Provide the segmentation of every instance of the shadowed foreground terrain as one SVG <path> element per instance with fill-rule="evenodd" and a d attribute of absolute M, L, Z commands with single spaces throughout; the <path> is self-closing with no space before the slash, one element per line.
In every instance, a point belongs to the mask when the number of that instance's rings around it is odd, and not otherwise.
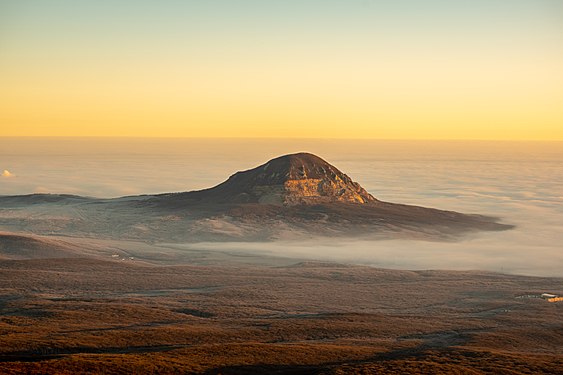
<path fill-rule="evenodd" d="M 211 374 L 280 373 L 300 374 L 389 373 L 517 374 L 560 373 L 563 365 L 563 341 L 562 304 L 524 296 L 547 292 L 562 293 L 562 279 L 517 276 L 480 272 L 429 271 L 401 271 L 263 257 L 252 259 L 225 253 L 196 251 L 175 258 L 174 251 L 145 244 L 3 234 L 0 238 L 1 247 L 0 276 L 0 373 L 12 374 L 77 373 L 207 373 Z M 16 259 L 8 250 L 15 245 L 26 249 L 27 259 Z M 138 249 L 133 260 L 122 251 L 128 248 Z"/>

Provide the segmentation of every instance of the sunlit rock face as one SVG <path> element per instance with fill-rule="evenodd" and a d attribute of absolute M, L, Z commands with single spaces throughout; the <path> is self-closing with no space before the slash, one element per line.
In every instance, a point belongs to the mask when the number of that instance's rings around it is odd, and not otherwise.
<path fill-rule="evenodd" d="M 314 204 L 337 202 L 344 202 L 361 204 L 378 201 L 357 183 L 333 166 L 317 156 L 307 153 L 299 153 L 279 157 L 253 169 L 236 173 L 223 183 L 209 190 L 214 190 L 225 200 L 239 202 L 252 202 L 283 205 Z"/>

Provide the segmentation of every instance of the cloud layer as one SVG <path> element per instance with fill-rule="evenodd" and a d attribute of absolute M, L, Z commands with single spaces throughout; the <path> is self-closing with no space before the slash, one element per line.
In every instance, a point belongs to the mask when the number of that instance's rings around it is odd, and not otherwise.
<path fill-rule="evenodd" d="M 27 194 L 37 192 L 64 193 L 103 197 L 202 189 L 219 183 L 238 170 L 251 168 L 273 157 L 292 152 L 307 151 L 318 154 L 360 183 L 377 198 L 383 200 L 501 217 L 504 222 L 517 225 L 514 231 L 484 234 L 459 243 L 406 242 L 402 241 L 374 242 L 342 241 L 335 243 L 310 242 L 306 243 L 197 245 L 203 248 L 222 251 L 244 251 L 367 264 L 383 267 L 407 268 L 485 269 L 495 271 L 562 276 L 563 210 L 563 145 L 558 143 L 530 144 L 524 143 L 388 142 L 280 140 L 84 140 L 80 141 L 6 140 L 0 138 L 0 160 L 18 171 L 18 178 L 0 184 L 0 195 Z M 5 170 L 3 177 L 13 174 Z"/>

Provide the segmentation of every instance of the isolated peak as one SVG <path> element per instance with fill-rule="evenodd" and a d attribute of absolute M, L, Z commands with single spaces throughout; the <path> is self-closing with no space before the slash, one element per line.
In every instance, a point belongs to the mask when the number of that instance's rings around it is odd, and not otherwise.
<path fill-rule="evenodd" d="M 321 158 L 311 153 L 302 152 L 293 154 L 284 155 L 273 159 L 264 164 L 249 170 L 238 172 L 232 176 L 225 182 L 209 190 L 221 195 L 222 200 L 240 202 L 252 202 L 289 205 L 306 204 L 320 204 L 336 202 L 365 203 L 376 201 L 367 191 L 345 174 Z"/>
<path fill-rule="evenodd" d="M 276 173 L 288 180 L 297 180 L 311 178 L 321 178 L 327 175 L 333 175 L 342 174 L 339 170 L 321 158 L 313 154 L 302 152 L 300 153 L 290 154 L 278 157 L 271 160 L 261 166 L 263 171 L 271 174 Z"/>

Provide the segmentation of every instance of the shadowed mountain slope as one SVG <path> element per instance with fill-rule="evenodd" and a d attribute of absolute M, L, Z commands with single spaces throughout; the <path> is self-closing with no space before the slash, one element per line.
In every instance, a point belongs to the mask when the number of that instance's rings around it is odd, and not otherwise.
<path fill-rule="evenodd" d="M 33 236 L 25 235 L 20 235 L 9 233 L 4 233 L 0 232 L 0 260 L 9 259 L 40 259 L 76 257 L 77 252 L 75 248 L 67 243 L 55 240 L 34 238 Z"/>
<path fill-rule="evenodd" d="M 211 215 L 212 221 L 198 221 L 197 236 L 204 234 L 205 240 L 213 240 L 222 236 L 231 237 L 268 239 L 290 237 L 297 233 L 312 235 L 348 235 L 374 237 L 400 237 L 404 235 L 410 238 L 429 239 L 449 239 L 465 232 L 509 229 L 514 226 L 497 223 L 495 218 L 479 215 L 470 215 L 449 211 L 379 201 L 348 176 L 318 156 L 308 153 L 298 153 L 279 157 L 255 168 L 235 173 L 229 179 L 213 188 L 191 192 L 157 195 L 140 204 L 178 212 L 188 212 L 198 218 L 201 211 Z"/>

